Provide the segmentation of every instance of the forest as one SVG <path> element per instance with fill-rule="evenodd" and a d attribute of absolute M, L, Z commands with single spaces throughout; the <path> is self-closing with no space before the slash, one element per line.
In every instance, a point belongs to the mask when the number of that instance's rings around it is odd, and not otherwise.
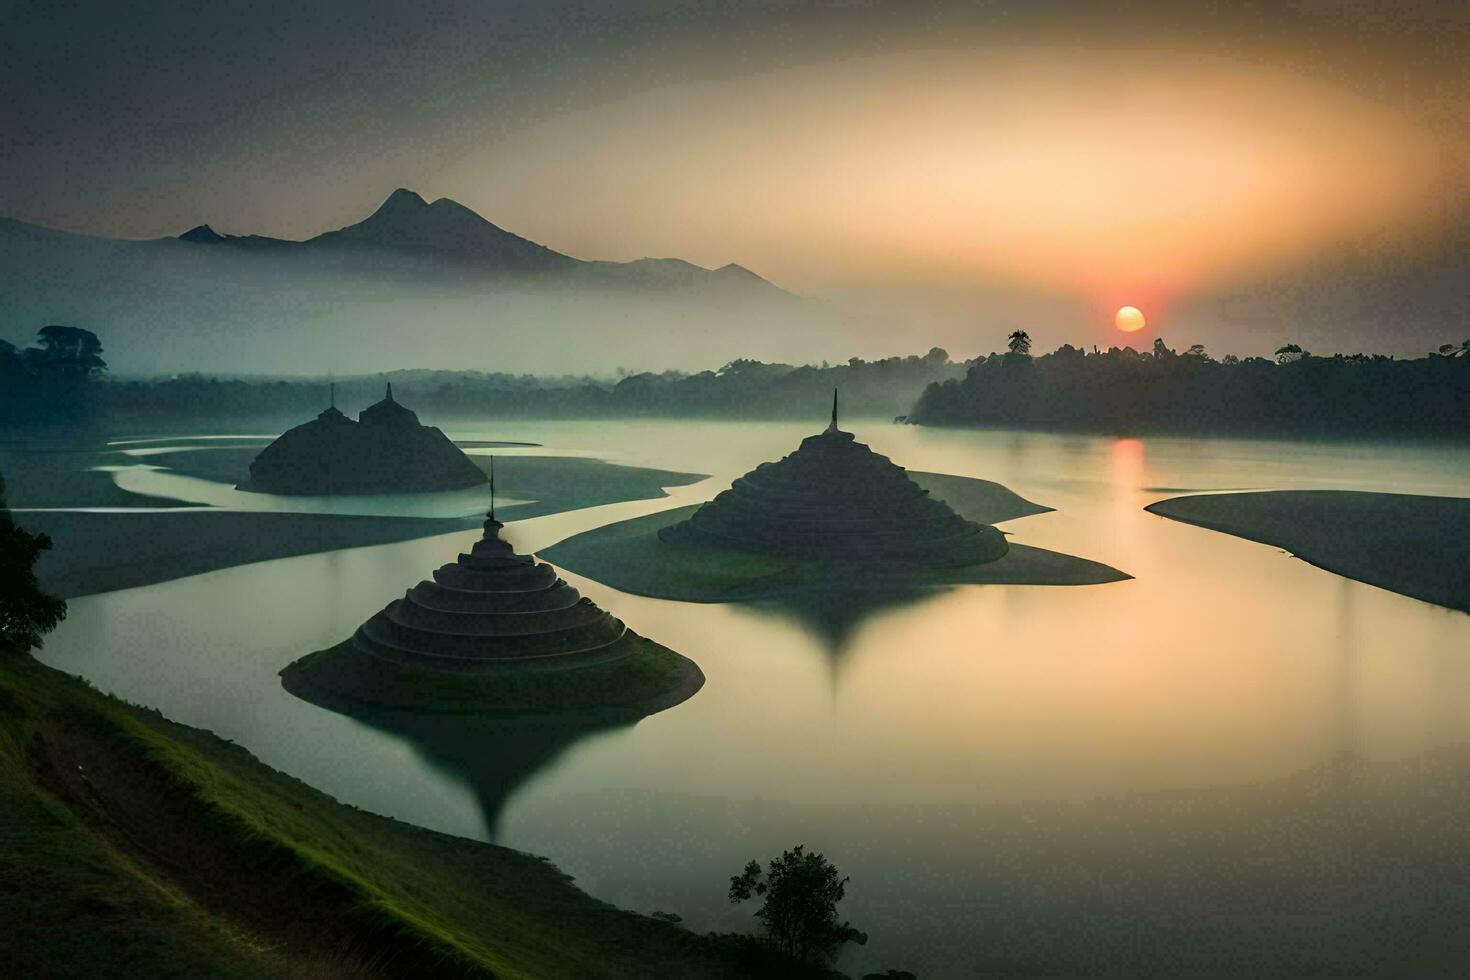
<path fill-rule="evenodd" d="M 940 347 L 920 355 L 799 366 L 742 359 L 704 372 L 631 373 L 615 378 L 410 369 L 332 379 L 181 376 L 123 380 L 108 376 L 101 340 L 89 330 L 52 324 L 39 330 L 35 344 L 22 350 L 0 341 L 0 422 L 17 426 L 168 426 L 185 420 L 246 421 L 287 427 L 334 403 L 351 414 L 382 397 L 384 382 L 392 381 L 400 399 L 427 418 L 626 418 L 825 419 L 833 389 L 839 389 L 846 417 L 891 418 L 922 425 L 1142 433 L 1462 436 L 1470 434 L 1470 341 L 1445 345 L 1419 359 L 1357 353 L 1320 356 L 1289 343 L 1271 357 L 1214 356 L 1198 344 L 1177 352 L 1159 338 L 1144 352 L 1128 347 L 1089 351 L 1067 344 L 1050 353 L 1032 356 L 1030 335 L 1019 329 L 1009 336 L 1007 350 L 958 364 Z"/>
<path fill-rule="evenodd" d="M 1202 434 L 1393 435 L 1462 436 L 1470 433 L 1470 342 L 1448 344 L 1420 359 L 1361 354 L 1317 356 L 1292 343 L 1281 346 L 1273 358 L 1225 356 L 1217 359 L 1198 344 L 1178 353 L 1159 338 L 1150 350 L 1139 352 L 1130 347 L 1088 351 L 1069 345 L 1033 358 L 1028 334 L 1019 330 L 1010 335 L 1008 350 L 970 362 L 964 377 L 928 384 L 909 416 L 915 424 L 976 427 L 1013 427 L 1127 433 L 1170 432 Z"/>
<path fill-rule="evenodd" d="M 656 417 L 758 419 L 826 418 L 834 387 L 842 390 L 844 404 L 853 415 L 888 418 L 906 413 L 926 384 L 960 377 L 966 368 L 937 347 L 925 354 L 802 366 L 738 359 L 716 370 L 695 372 L 632 373 L 611 379 L 586 376 L 543 377 L 490 372 L 405 369 L 374 375 L 327 378 L 216 377 L 194 374 L 162 378 L 126 379 L 109 377 L 100 339 L 90 331 L 52 325 L 39 332 L 36 345 L 22 350 L 7 344 L 0 348 L 0 375 L 9 382 L 0 388 L 0 421 L 33 425 L 91 422 L 116 426 L 168 424 L 178 419 L 238 419 L 293 423 L 323 410 L 334 396 L 338 407 L 351 414 L 382 397 L 385 382 L 392 382 L 397 398 L 429 419 L 479 417 L 504 418 Z"/>

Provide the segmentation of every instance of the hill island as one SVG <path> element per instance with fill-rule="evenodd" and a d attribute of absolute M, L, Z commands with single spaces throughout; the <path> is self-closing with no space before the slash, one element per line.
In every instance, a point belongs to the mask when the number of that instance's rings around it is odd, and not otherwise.
<path fill-rule="evenodd" d="M 458 773 L 474 793 L 489 828 L 495 829 L 506 800 L 526 778 L 585 736 L 632 722 L 684 702 L 701 688 L 705 676 L 692 661 L 636 633 L 563 580 L 552 566 L 515 552 L 499 535 L 503 527 L 491 511 L 484 524 L 484 536 L 454 562 L 447 563 L 364 623 L 347 641 L 302 658 L 281 671 L 282 686 L 295 696 L 406 739 L 435 764 Z"/>
<path fill-rule="evenodd" d="M 366 621 L 348 641 L 300 659 L 281 671 L 284 687 L 304 699 L 353 714 L 365 712 L 468 715 L 501 719 L 630 721 L 683 702 L 703 685 L 703 675 L 693 662 L 637 634 L 564 581 L 551 566 L 516 552 L 500 535 L 503 528 L 491 509 L 479 542 Z"/>
<path fill-rule="evenodd" d="M 685 520 L 659 530 L 660 539 L 670 544 L 739 551 L 804 560 L 870 561 L 949 567 L 982 564 L 1000 559 L 1009 550 L 1004 536 L 993 527 L 968 521 L 909 479 L 905 471 L 839 428 L 837 399 L 834 393 L 831 421 L 826 430 L 805 438 L 796 451 L 776 462 L 762 463 Z"/>
<path fill-rule="evenodd" d="M 390 381 L 383 399 L 363 410 L 354 422 L 332 404 L 314 419 L 288 430 L 259 453 L 250 465 L 250 476 L 238 489 L 288 495 L 357 494 L 445 491 L 469 488 L 486 482 L 485 474 L 437 428 L 421 424 L 414 412 L 394 399 Z"/>
<path fill-rule="evenodd" d="M 762 463 L 707 503 L 637 518 L 574 536 L 546 551 L 563 567 L 631 593 L 688 601 L 713 602 L 783 599 L 816 593 L 899 593 L 923 588 L 967 584 L 1081 585 L 1121 581 L 1131 576 L 1103 564 L 1009 542 L 994 523 L 1049 511 L 994 482 L 939 474 L 911 474 L 839 428 L 835 395 L 831 422 L 825 430 L 804 439 L 797 450 L 778 461 Z"/>

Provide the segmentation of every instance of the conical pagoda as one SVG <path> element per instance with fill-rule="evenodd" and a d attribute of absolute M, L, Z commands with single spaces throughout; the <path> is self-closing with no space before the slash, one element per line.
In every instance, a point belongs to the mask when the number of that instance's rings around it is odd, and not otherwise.
<path fill-rule="evenodd" d="M 834 390 L 831 424 L 823 431 L 804 439 L 797 450 L 779 460 L 760 464 L 682 522 L 663 528 L 659 537 L 667 543 L 741 551 L 810 561 L 871 562 L 950 567 L 996 561 L 1008 551 L 1005 537 L 993 527 L 966 520 L 915 483 L 903 469 L 838 427 L 837 396 Z"/>
<path fill-rule="evenodd" d="M 466 553 L 439 568 L 363 624 L 350 641 L 361 653 L 388 662 L 443 671 L 469 672 L 501 669 L 510 666 L 567 666 L 615 659 L 631 651 L 619 644 L 628 631 L 622 622 L 590 601 L 562 579 L 552 566 L 518 553 L 500 535 L 503 525 L 491 515 L 484 521 L 484 536 Z"/>
<path fill-rule="evenodd" d="M 492 506 L 481 537 L 468 552 L 443 565 L 362 624 L 351 638 L 332 648 L 302 658 L 281 672 L 286 687 L 304 698 L 333 707 L 352 706 L 425 712 L 509 714 L 586 713 L 622 718 L 638 717 L 678 703 L 693 694 L 704 680 L 694 663 L 633 632 L 562 579 L 554 567 L 517 552 L 504 540 Z"/>

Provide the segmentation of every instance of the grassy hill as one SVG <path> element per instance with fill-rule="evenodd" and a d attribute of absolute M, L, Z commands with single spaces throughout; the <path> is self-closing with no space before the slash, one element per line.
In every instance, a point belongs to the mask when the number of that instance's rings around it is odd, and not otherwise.
<path fill-rule="evenodd" d="M 732 977 L 783 973 L 740 941 L 695 935 L 675 925 L 615 908 L 589 897 L 546 860 L 496 846 L 435 833 L 349 807 L 261 763 L 236 745 L 109 697 L 24 655 L 0 653 L 0 923 L 0 976 L 55 977 L 145 975 L 151 977 Z"/>

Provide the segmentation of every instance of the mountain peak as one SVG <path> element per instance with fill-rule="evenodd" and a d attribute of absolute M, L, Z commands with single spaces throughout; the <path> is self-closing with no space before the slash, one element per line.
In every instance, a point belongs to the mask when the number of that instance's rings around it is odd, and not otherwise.
<path fill-rule="evenodd" d="M 218 234 L 207 224 L 201 224 L 178 236 L 179 240 L 200 244 L 215 244 L 225 241 L 225 237 Z"/>
<path fill-rule="evenodd" d="M 400 188 L 392 192 L 373 214 L 358 223 L 310 239 L 312 243 L 370 248 L 443 257 L 466 264 L 499 271 L 543 271 L 573 267 L 578 261 L 501 229 L 471 209 L 448 198 L 440 198 L 431 205 L 412 189 Z"/>
<path fill-rule="evenodd" d="M 367 220 L 378 218 L 411 213 L 428 206 L 426 201 L 417 193 L 409 189 L 400 187 L 396 189 L 385 199 L 383 203 Z"/>
<path fill-rule="evenodd" d="M 740 265 L 732 262 L 714 270 L 714 275 L 728 280 L 740 281 L 757 282 L 769 284 L 763 277 Z"/>

